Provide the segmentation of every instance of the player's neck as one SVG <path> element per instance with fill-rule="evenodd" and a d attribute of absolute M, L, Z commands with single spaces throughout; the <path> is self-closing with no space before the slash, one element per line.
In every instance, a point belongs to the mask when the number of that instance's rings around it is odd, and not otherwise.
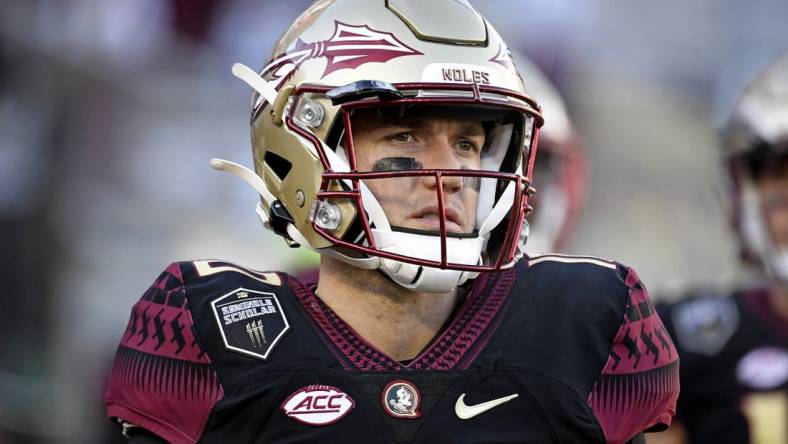
<path fill-rule="evenodd" d="M 330 258 L 322 257 L 317 294 L 334 312 L 356 331 L 361 337 L 393 359 L 398 360 L 413 359 L 432 339 L 438 332 L 451 314 L 458 300 L 457 291 L 442 294 L 426 293 L 417 293 L 406 289 L 389 280 L 375 270 L 362 270 Z"/>

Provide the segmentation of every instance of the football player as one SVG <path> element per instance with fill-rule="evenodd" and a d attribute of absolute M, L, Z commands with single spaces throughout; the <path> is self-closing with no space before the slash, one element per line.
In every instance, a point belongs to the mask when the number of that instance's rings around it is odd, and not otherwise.
<path fill-rule="evenodd" d="M 312 249 L 321 255 L 320 278 L 314 287 L 282 272 L 257 272 L 226 261 L 208 260 L 172 263 L 134 306 L 105 392 L 108 413 L 135 442 L 527 442 L 608 443 L 643 442 L 642 432 L 664 429 L 671 423 L 678 391 L 678 362 L 675 348 L 652 307 L 645 288 L 632 268 L 600 258 L 556 255 L 525 256 L 537 139 L 543 119 L 538 105 L 527 93 L 506 45 L 494 28 L 465 1 L 317 1 L 288 28 L 259 73 L 236 63 L 232 72 L 255 90 L 251 117 L 254 170 L 215 158 L 213 166 L 240 176 L 261 194 L 257 212 L 264 224 L 291 245 Z"/>
<path fill-rule="evenodd" d="M 679 402 L 676 430 L 672 429 L 673 442 L 708 443 L 788 443 L 788 398 L 785 393 L 788 386 L 788 56 L 783 56 L 754 79 L 737 100 L 735 107 L 722 131 L 720 147 L 728 180 L 735 227 L 744 260 L 758 271 L 763 278 L 757 286 L 737 290 L 731 294 L 701 293 L 658 308 L 679 350 L 682 362 L 681 370 L 682 392 Z"/>

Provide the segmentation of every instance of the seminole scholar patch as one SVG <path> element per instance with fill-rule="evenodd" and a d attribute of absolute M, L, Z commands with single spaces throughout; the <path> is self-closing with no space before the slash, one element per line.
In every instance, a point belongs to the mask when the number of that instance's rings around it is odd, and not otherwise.
<path fill-rule="evenodd" d="M 275 295 L 271 293 L 238 288 L 232 292 L 218 298 L 211 303 L 218 326 L 226 347 L 231 350 L 265 360 L 278 342 L 289 328 L 289 324 Z"/>

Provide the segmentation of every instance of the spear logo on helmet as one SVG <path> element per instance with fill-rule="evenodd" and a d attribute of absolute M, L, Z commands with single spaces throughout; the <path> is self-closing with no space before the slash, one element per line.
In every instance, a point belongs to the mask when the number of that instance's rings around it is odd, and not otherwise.
<path fill-rule="evenodd" d="M 312 42 L 305 42 L 299 38 L 292 50 L 274 57 L 272 61 L 260 71 L 260 75 L 268 79 L 275 88 L 288 81 L 299 67 L 308 60 L 320 58 L 327 58 L 327 63 L 321 78 L 337 70 L 348 68 L 353 69 L 367 63 L 378 62 L 383 63 L 395 58 L 410 55 L 422 55 L 424 54 L 404 44 L 392 33 L 375 30 L 365 25 L 359 26 L 350 25 L 336 21 L 333 35 L 327 40 Z M 257 107 L 262 103 L 258 102 Z"/>

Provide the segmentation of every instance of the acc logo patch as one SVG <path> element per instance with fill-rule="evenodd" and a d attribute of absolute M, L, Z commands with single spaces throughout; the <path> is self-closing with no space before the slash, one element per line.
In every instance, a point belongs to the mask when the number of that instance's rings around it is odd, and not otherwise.
<path fill-rule="evenodd" d="M 277 298 L 273 293 L 238 288 L 232 292 L 218 298 L 211 302 L 213 310 L 218 326 L 226 347 L 230 350 L 265 360 L 273 349 L 276 344 L 290 327 Z"/>
<path fill-rule="evenodd" d="M 420 409 L 421 395 L 417 387 L 408 381 L 400 380 L 395 380 L 386 385 L 382 393 L 381 400 L 385 411 L 390 415 L 397 418 L 412 419 L 419 418 L 421 415 Z"/>
<path fill-rule="evenodd" d="M 355 406 L 354 400 L 347 394 L 335 387 L 324 385 L 311 385 L 302 388 L 288 397 L 281 405 L 282 411 L 291 418 L 301 423 L 309 425 L 326 425 L 334 423 L 346 416 Z"/>

